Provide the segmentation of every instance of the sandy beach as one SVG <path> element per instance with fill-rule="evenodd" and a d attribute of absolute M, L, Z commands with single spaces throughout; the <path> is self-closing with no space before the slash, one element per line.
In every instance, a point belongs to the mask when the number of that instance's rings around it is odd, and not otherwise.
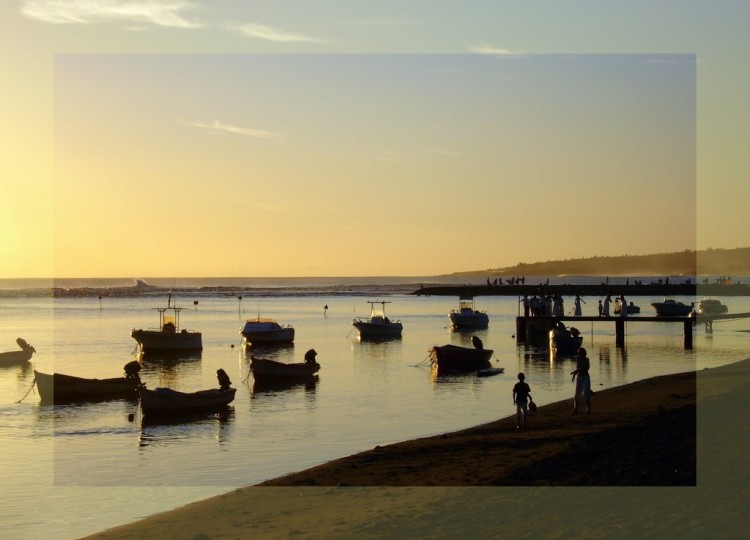
<path fill-rule="evenodd" d="M 592 414 L 572 414 L 571 400 L 542 406 L 529 418 L 527 430 L 516 431 L 514 416 L 453 433 L 380 447 L 180 508 L 87 537 L 100 539 L 141 538 L 210 539 L 241 538 L 375 538 L 514 537 L 561 538 L 576 534 L 588 538 L 631 538 L 635 535 L 668 538 L 738 537 L 744 534 L 748 520 L 745 505 L 748 470 L 746 459 L 750 436 L 745 410 L 750 392 L 750 360 L 713 369 L 663 376 L 597 392 L 592 398 Z"/>

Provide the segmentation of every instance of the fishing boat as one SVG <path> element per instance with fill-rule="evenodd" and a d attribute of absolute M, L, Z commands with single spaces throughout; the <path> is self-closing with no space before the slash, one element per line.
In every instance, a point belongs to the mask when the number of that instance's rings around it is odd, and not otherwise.
<path fill-rule="evenodd" d="M 493 353 L 492 349 L 484 349 L 464 347 L 450 344 L 440 346 L 433 346 L 429 351 L 432 364 L 437 367 L 439 373 L 464 373 L 473 372 L 490 367 L 490 359 Z"/>
<path fill-rule="evenodd" d="M 0 367 L 23 364 L 29 361 L 34 353 L 36 352 L 34 347 L 27 343 L 24 339 L 19 337 L 16 341 L 21 350 L 4 352 L 0 353 Z"/>
<path fill-rule="evenodd" d="M 101 379 L 93 378 L 85 378 L 57 373 L 47 374 L 34 370 L 34 378 L 42 403 L 61 403 L 81 401 L 101 401 L 113 399 L 124 399 L 129 398 L 135 400 L 137 396 L 136 390 L 140 384 L 138 373 L 140 366 L 137 361 L 133 361 L 125 365 L 125 376 L 121 377 Z"/>
<path fill-rule="evenodd" d="M 171 293 L 170 293 L 167 307 L 154 308 L 159 312 L 159 327 L 155 329 L 131 329 L 131 335 L 137 342 L 141 352 L 145 354 L 152 353 L 182 353 L 202 351 L 202 336 L 200 332 L 181 329 L 179 324 L 180 312 L 185 308 L 179 308 L 171 304 Z"/>
<path fill-rule="evenodd" d="M 300 379 L 308 379 L 314 377 L 320 369 L 320 365 L 316 360 L 317 353 L 313 348 L 306 352 L 304 362 L 292 363 L 285 363 L 253 356 L 251 356 L 251 364 L 250 368 L 256 382 L 260 381 L 269 382 Z"/>
<path fill-rule="evenodd" d="M 651 304 L 655 309 L 658 316 L 682 316 L 689 315 L 692 310 L 692 304 L 685 304 L 670 297 L 666 297 L 662 302 L 654 302 Z"/>
<path fill-rule="evenodd" d="M 254 345 L 263 344 L 286 344 L 294 342 L 295 332 L 293 327 L 288 325 L 283 327 L 274 319 L 257 317 L 256 319 L 248 319 L 240 332 L 243 337 L 246 344 Z"/>
<path fill-rule="evenodd" d="M 138 387 L 141 410 L 144 416 L 162 416 L 191 414 L 201 412 L 216 412 L 225 409 L 227 405 L 234 400 L 236 389 L 229 386 L 231 382 L 223 369 L 218 369 L 217 374 L 221 388 L 204 390 L 188 393 L 181 392 L 167 388 L 158 388 L 151 390 L 142 385 Z"/>
<path fill-rule="evenodd" d="M 553 328 L 549 332 L 549 347 L 551 352 L 558 356 L 570 356 L 576 354 L 578 350 L 582 345 L 583 339 L 578 329 L 574 327 L 566 328 L 562 322 L 557 322 Z"/>
<path fill-rule="evenodd" d="M 705 315 L 714 315 L 723 314 L 728 312 L 728 307 L 720 301 L 716 299 L 707 298 L 700 301 L 697 308 L 698 313 Z"/>
<path fill-rule="evenodd" d="M 452 327 L 457 329 L 464 328 L 487 328 L 489 322 L 488 315 L 484 312 L 477 311 L 475 307 L 474 297 L 469 295 L 461 295 L 459 298 L 459 306 L 458 310 L 452 310 L 449 316 Z"/>
<path fill-rule="evenodd" d="M 382 301 L 377 300 L 366 302 L 371 305 L 371 312 L 369 318 L 354 318 L 352 324 L 358 331 L 361 338 L 380 338 L 401 336 L 403 328 L 401 321 L 391 321 L 385 314 L 385 304 L 390 303 L 389 301 Z M 382 306 L 379 310 L 375 307 L 378 303 Z"/>

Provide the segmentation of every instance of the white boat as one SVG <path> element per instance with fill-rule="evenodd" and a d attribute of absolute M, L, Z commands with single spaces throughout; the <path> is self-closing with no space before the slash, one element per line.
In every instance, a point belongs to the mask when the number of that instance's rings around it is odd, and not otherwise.
<path fill-rule="evenodd" d="M 31 359 L 32 355 L 36 352 L 33 346 L 29 345 L 23 338 L 17 338 L 16 342 L 21 349 L 17 351 L 0 352 L 0 366 L 8 366 L 27 363 Z"/>
<path fill-rule="evenodd" d="M 354 318 L 352 324 L 358 330 L 360 337 L 367 338 L 376 338 L 401 336 L 403 328 L 401 321 L 391 321 L 385 314 L 385 304 L 391 302 L 385 301 L 376 301 L 367 301 L 371 306 L 371 310 L 370 317 L 366 319 L 362 318 Z M 379 304 L 383 307 L 378 310 L 375 304 Z"/>
<path fill-rule="evenodd" d="M 459 306 L 458 310 L 452 310 L 449 316 L 453 328 L 487 328 L 489 321 L 487 313 L 475 310 L 474 296 L 465 295 L 459 296 Z"/>
<path fill-rule="evenodd" d="M 257 317 L 256 319 L 248 319 L 240 332 L 247 344 L 257 345 L 258 344 L 280 344 L 291 343 L 294 341 L 295 331 L 293 327 L 288 325 L 284 327 L 277 323 L 274 319 Z"/>
<path fill-rule="evenodd" d="M 658 316 L 682 316 L 689 315 L 692 310 L 692 304 L 685 304 L 670 297 L 665 297 L 664 301 L 660 302 L 654 302 L 651 304 L 655 309 Z"/>
<path fill-rule="evenodd" d="M 712 299 L 708 298 L 700 301 L 698 305 L 698 313 L 705 315 L 714 315 L 726 313 L 728 312 L 728 307 L 720 301 L 716 299 Z"/>
<path fill-rule="evenodd" d="M 138 344 L 142 353 L 178 353 L 202 351 L 202 336 L 200 332 L 180 329 L 179 322 L 180 312 L 185 308 L 179 308 L 171 305 L 171 292 L 167 307 L 155 308 L 159 314 L 159 327 L 155 329 L 131 329 L 131 335 Z"/>

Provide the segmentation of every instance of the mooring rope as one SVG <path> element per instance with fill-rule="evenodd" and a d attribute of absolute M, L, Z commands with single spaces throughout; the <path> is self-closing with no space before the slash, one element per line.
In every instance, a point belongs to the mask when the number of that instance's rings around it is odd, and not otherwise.
<path fill-rule="evenodd" d="M 36 384 L 36 380 L 35 377 L 29 389 L 23 397 L 15 403 L 21 403 L 31 392 Z"/>

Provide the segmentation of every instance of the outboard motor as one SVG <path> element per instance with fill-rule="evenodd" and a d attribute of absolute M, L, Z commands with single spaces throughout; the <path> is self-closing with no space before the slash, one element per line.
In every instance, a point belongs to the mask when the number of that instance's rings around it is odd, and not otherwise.
<path fill-rule="evenodd" d="M 219 384 L 221 390 L 228 390 L 231 384 L 231 380 L 223 369 L 217 369 L 217 376 Z"/>
<path fill-rule="evenodd" d="M 310 364 L 314 364 L 316 363 L 316 359 L 317 353 L 314 349 L 311 349 L 306 352 L 304 357 L 305 363 Z"/>
<path fill-rule="evenodd" d="M 472 336 L 471 340 L 474 347 L 479 350 L 483 350 L 483 343 L 481 339 L 477 336 Z"/>
<path fill-rule="evenodd" d="M 141 366 L 139 362 L 134 360 L 125 365 L 124 368 L 125 376 L 128 378 L 132 378 L 139 379 L 139 373 L 141 369 Z"/>

